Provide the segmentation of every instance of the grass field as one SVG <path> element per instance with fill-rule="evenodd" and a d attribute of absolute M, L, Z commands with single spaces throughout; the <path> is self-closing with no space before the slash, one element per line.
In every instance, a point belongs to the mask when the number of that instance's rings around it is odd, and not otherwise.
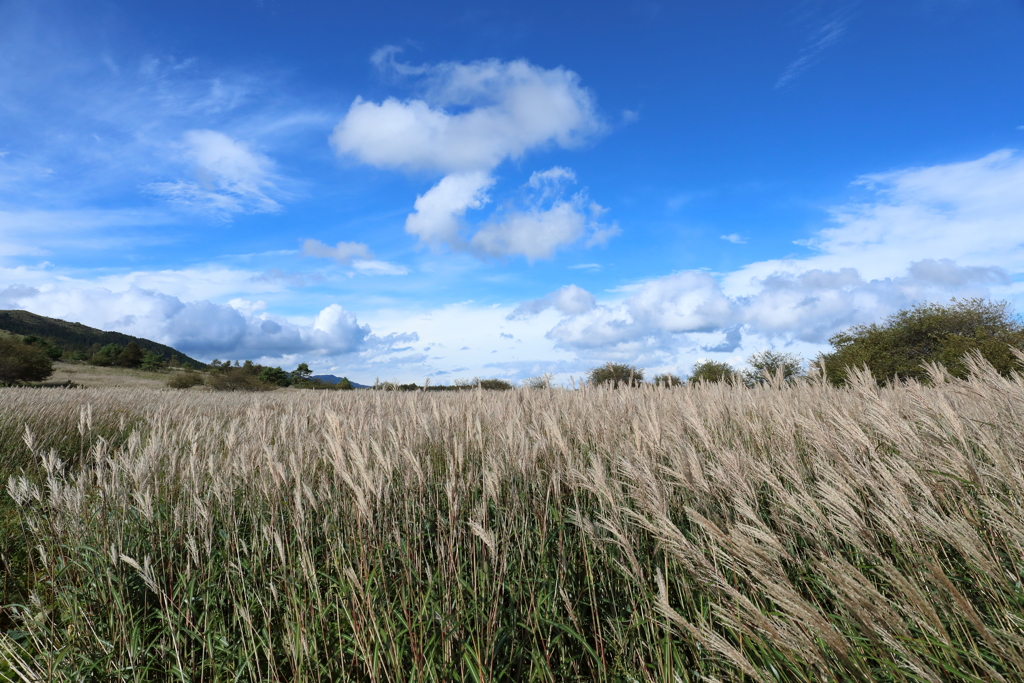
<path fill-rule="evenodd" d="M 1024 674 L 1024 382 L 978 366 L 972 379 L 879 388 L 862 375 L 844 390 L 813 381 L 755 388 L 709 385 L 668 389 L 419 393 L 294 391 L 251 394 L 131 389 L 0 389 L 0 470 L 9 480 L 2 510 L 4 616 L 0 671 L 13 680 L 186 681 L 1019 681 Z"/>

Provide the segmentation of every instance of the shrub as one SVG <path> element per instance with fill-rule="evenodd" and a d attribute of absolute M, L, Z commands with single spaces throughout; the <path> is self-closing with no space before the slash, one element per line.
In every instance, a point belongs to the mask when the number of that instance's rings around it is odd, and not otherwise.
<path fill-rule="evenodd" d="M 204 383 L 203 377 L 198 372 L 190 371 L 176 372 L 167 382 L 168 387 L 179 389 L 187 389 Z"/>
<path fill-rule="evenodd" d="M 0 385 L 7 385 L 25 382 L 42 381 L 49 377 L 53 371 L 52 361 L 47 355 L 42 348 L 31 344 L 27 344 L 10 335 L 2 335 L 0 339 Z"/>
<path fill-rule="evenodd" d="M 699 382 L 710 382 L 712 383 L 723 382 L 734 383 L 737 374 L 735 369 L 727 363 L 710 360 L 704 360 L 695 364 L 692 369 L 688 380 L 691 384 Z"/>
<path fill-rule="evenodd" d="M 522 381 L 524 386 L 533 389 L 547 389 L 551 388 L 551 382 L 554 376 L 550 373 L 543 373 L 542 375 L 528 378 Z"/>
<path fill-rule="evenodd" d="M 610 385 L 614 388 L 620 386 L 639 386 L 644 380 L 644 370 L 624 363 L 615 363 L 609 362 L 604 365 L 590 370 L 588 374 L 588 379 L 591 384 L 598 385 Z"/>
<path fill-rule="evenodd" d="M 766 383 L 780 378 L 785 381 L 790 381 L 802 375 L 803 360 L 800 356 L 789 353 L 784 353 L 771 349 L 752 354 L 746 361 L 752 368 L 743 373 L 745 383 L 749 386 Z"/>
<path fill-rule="evenodd" d="M 482 389 L 503 391 L 512 389 L 513 385 L 509 382 L 501 379 L 491 378 L 493 379 L 484 379 L 478 381 L 478 384 Z"/>
<path fill-rule="evenodd" d="M 651 383 L 657 386 L 666 387 L 683 386 L 684 382 L 681 378 L 671 373 L 663 373 L 654 376 L 651 381 Z"/>
<path fill-rule="evenodd" d="M 123 348 L 116 344 L 109 344 L 102 347 L 93 354 L 88 362 L 93 365 L 107 367 L 114 365 L 117 362 Z"/>
<path fill-rule="evenodd" d="M 1007 302 L 972 298 L 963 300 L 953 299 L 948 305 L 924 304 L 892 314 L 881 324 L 860 325 L 852 327 L 830 338 L 833 351 L 819 356 L 816 362 L 824 364 L 827 377 L 835 384 L 846 383 L 849 367 L 867 366 L 877 381 L 885 383 L 895 378 L 925 380 L 929 377 L 925 364 L 930 362 L 942 365 L 955 377 L 964 378 L 969 374 L 965 358 L 970 351 L 977 351 L 1004 377 L 1019 366 L 1011 348 L 1024 350 L 1024 325 L 1011 311 Z"/>

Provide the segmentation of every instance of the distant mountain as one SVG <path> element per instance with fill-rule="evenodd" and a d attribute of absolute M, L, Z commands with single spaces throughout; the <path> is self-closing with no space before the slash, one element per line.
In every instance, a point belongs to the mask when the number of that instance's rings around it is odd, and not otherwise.
<path fill-rule="evenodd" d="M 45 339 L 52 345 L 66 352 L 82 351 L 87 352 L 96 345 L 103 346 L 110 344 L 125 346 L 133 340 L 143 352 L 150 351 L 170 361 L 173 356 L 177 356 L 179 362 L 183 363 L 187 361 L 197 368 L 207 368 L 206 364 L 194 359 L 171 347 L 145 339 L 117 332 L 103 331 L 80 324 L 42 316 L 21 310 L 0 310 L 0 329 L 23 336 L 32 335 Z"/>
<path fill-rule="evenodd" d="M 336 384 L 341 381 L 342 377 L 331 375 L 312 375 L 311 379 L 317 379 L 329 384 Z M 356 389 L 363 388 L 372 388 L 372 387 L 354 382 L 350 381 L 351 386 Z"/>

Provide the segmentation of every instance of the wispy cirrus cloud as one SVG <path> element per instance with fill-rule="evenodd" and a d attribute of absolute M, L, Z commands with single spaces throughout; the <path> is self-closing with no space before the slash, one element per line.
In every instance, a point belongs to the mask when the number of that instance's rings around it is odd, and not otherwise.
<path fill-rule="evenodd" d="M 801 6 L 797 11 L 805 14 L 800 24 L 812 23 L 816 25 L 806 43 L 800 50 L 798 56 L 788 64 L 776 82 L 775 89 L 782 89 L 789 85 L 802 74 L 819 61 L 825 51 L 840 41 L 848 28 L 854 12 L 860 0 L 842 0 L 834 5 L 820 6 Z M 825 12 L 829 13 L 824 19 L 820 16 Z"/>
<path fill-rule="evenodd" d="M 350 266 L 356 271 L 365 275 L 406 275 L 409 271 L 406 267 L 382 261 L 376 260 L 366 244 L 351 242 L 339 242 L 333 247 L 314 239 L 307 239 L 303 241 L 302 254 L 306 256 L 331 259 L 344 266 Z"/>
<path fill-rule="evenodd" d="M 184 160 L 191 165 L 194 179 L 151 183 L 148 187 L 152 192 L 189 209 L 211 213 L 225 219 L 234 213 L 252 213 L 279 212 L 283 207 L 269 195 L 282 193 L 277 186 L 273 160 L 263 154 L 253 151 L 247 143 L 233 139 L 221 132 L 210 130 L 189 130 L 183 135 L 181 147 Z"/>

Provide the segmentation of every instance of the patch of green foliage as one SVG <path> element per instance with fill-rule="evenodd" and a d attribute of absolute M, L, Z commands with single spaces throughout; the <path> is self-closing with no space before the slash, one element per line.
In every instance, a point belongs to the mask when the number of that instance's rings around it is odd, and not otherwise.
<path fill-rule="evenodd" d="M 836 384 L 844 384 L 848 379 L 849 369 L 867 366 L 876 380 L 881 383 L 893 382 L 896 378 L 928 381 L 927 363 L 936 363 L 945 367 L 952 376 L 963 379 L 969 374 L 965 359 L 970 352 L 978 352 L 1004 377 L 1020 366 L 1012 349 L 1024 350 L 1024 325 L 1012 312 L 1007 302 L 972 298 L 968 299 L 954 299 L 948 304 L 923 304 L 892 314 L 881 323 L 854 326 L 830 338 L 833 351 L 819 356 L 816 363 L 823 364 L 829 380 Z"/>
<path fill-rule="evenodd" d="M 110 348 L 104 353 L 107 358 L 96 364 L 119 365 L 137 368 L 140 361 L 144 369 L 156 369 L 154 360 L 150 359 L 148 366 L 145 359 L 147 353 L 159 357 L 161 362 L 172 367 L 188 363 L 197 368 L 205 368 L 203 364 L 182 354 L 171 347 L 149 340 L 117 332 L 99 330 L 80 324 L 38 315 L 22 310 L 0 310 L 0 330 L 35 340 L 33 344 L 42 344 L 51 358 L 82 361 L 88 360 L 97 352 L 111 345 L 118 347 L 115 354 Z M 128 363 L 118 362 L 117 357 L 133 343 L 143 354 L 142 358 Z M 133 356 L 135 352 L 129 352 L 129 356 Z"/>
<path fill-rule="evenodd" d="M 632 386 L 640 386 L 644 379 L 644 370 L 631 365 L 623 363 L 609 362 L 599 367 L 591 369 L 588 373 L 588 381 L 593 385 L 606 385 L 614 388 Z"/>
<path fill-rule="evenodd" d="M 53 361 L 43 348 L 10 335 L 0 335 L 0 385 L 10 385 L 28 382 L 36 382 L 44 380 L 53 373 Z"/>
<path fill-rule="evenodd" d="M 727 363 L 710 360 L 705 360 L 699 362 L 694 365 L 688 378 L 689 383 L 708 382 L 712 383 L 723 382 L 732 383 L 736 380 L 737 372 L 732 366 Z"/>
<path fill-rule="evenodd" d="M 655 375 L 650 382 L 656 386 L 665 387 L 669 387 L 681 386 L 685 383 L 683 379 L 676 375 L 671 373 L 663 373 Z"/>
<path fill-rule="evenodd" d="M 746 361 L 752 367 L 743 373 L 744 382 L 749 386 L 764 384 L 778 380 L 791 381 L 803 376 L 803 360 L 796 354 L 782 352 L 772 349 L 753 353 Z"/>
<path fill-rule="evenodd" d="M 167 382 L 167 386 L 171 388 L 181 389 L 185 389 L 204 384 L 203 374 L 190 370 L 180 372 L 175 372 Z"/>

